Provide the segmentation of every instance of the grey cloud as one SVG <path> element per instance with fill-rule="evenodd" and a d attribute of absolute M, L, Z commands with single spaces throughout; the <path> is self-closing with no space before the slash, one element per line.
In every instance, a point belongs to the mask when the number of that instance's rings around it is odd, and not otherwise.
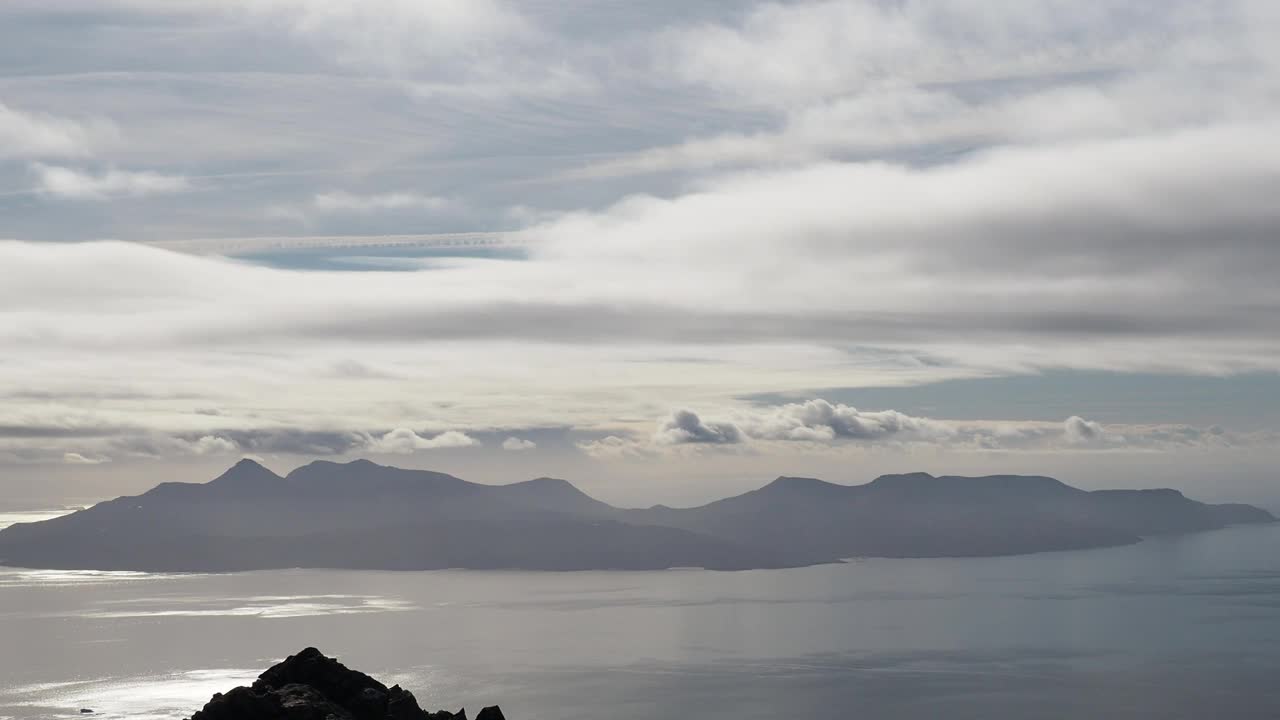
<path fill-rule="evenodd" d="M 1268 435 L 1236 435 L 1216 426 L 1205 428 L 1174 424 L 1116 425 L 1109 428 L 1075 415 L 1060 423 L 1045 421 L 950 421 L 909 415 L 895 410 L 863 410 L 818 398 L 801 403 L 756 407 L 729 412 L 723 420 L 706 420 L 691 410 L 680 410 L 661 422 L 658 430 L 647 442 L 637 437 L 614 436 L 578 443 L 581 451 L 598 458 L 659 457 L 668 448 L 687 446 L 751 443 L 757 450 L 772 446 L 776 452 L 787 452 L 786 446 L 874 447 L 879 445 L 928 446 L 960 452 L 1052 452 L 1139 451 L 1196 447 L 1219 447 L 1267 442 Z"/>
<path fill-rule="evenodd" d="M 188 362 L 129 382 L 145 389 L 200 386 L 176 414 L 203 405 L 250 418 L 223 379 L 190 372 L 192 356 L 242 369 L 283 423 L 304 427 L 329 398 L 281 402 L 295 367 L 324 368 L 335 385 L 359 377 L 371 414 L 398 400 L 380 368 L 404 369 L 408 385 L 428 360 L 441 388 L 464 386 L 476 405 L 467 426 L 502 427 L 510 407 L 552 423 L 566 407 L 594 428 L 701 397 L 867 380 L 890 363 L 836 355 L 851 346 L 882 355 L 936 358 L 936 365 L 885 378 L 886 383 L 1053 367 L 1216 373 L 1280 369 L 1279 196 L 1277 16 L 1269 0 L 1068 3 L 876 2 L 592 4 L 470 2 L 416 3 L 198 2 L 4 3 L 0 42 L 28 71 L 0 79 L 0 187 L 6 235 L 41 241 L 116 237 L 244 258 L 234 264 L 117 244 L 31 249 L 32 243 L 0 244 L 0 358 L 8 387 L 53 383 L 45 364 L 110 410 L 137 411 L 129 398 L 98 393 L 108 360 L 118 369 L 155 354 Z M 1068 426 L 958 427 L 949 439 L 925 418 L 834 406 L 830 418 L 783 414 L 759 442 L 963 442 L 1018 449 L 1063 445 Z M 438 247 L 483 239 L 516 251 L 503 258 L 436 256 L 395 277 L 264 270 L 253 262 L 316 269 L 312 247 Z M 389 411 L 374 428 L 285 436 L 183 435 L 187 449 L 144 437 L 139 452 L 211 452 L 226 443 L 328 455 L 382 440 L 404 417 Z M 1231 433 L 1110 426 L 1077 451 L 1231 440 Z M 552 391 L 495 368 L 536 352 L 558 384 Z M 613 378 L 544 359 L 554 353 L 594 371 L 622 347 L 644 359 Z M 81 432 L 86 459 L 116 430 L 52 429 L 13 439 L 33 443 Z M 593 449 L 648 453 L 620 430 Z M 698 422 L 732 423 L 750 440 L 754 420 L 705 412 Z M 301 203 L 312 209 L 330 207 L 300 219 L 272 216 L 269 209 Z M 413 448 L 436 437 L 410 428 L 390 439 Z M 602 158 L 635 168 L 573 176 Z M 624 394 L 621 384 L 662 388 L 660 400 Z M 175 51 L 170 40 L 198 29 L 202 41 Z M 706 357 L 676 372 L 661 358 Z M 430 212 L 444 196 L 469 212 Z M 49 192 L 28 195 L 33 172 Z M 429 208 L 405 225 L 408 205 Z"/>
<path fill-rule="evenodd" d="M 705 422 L 694 412 L 687 410 L 677 410 L 666 420 L 662 422 L 654 436 L 655 443 L 667 445 L 692 444 L 737 444 L 743 441 L 743 434 L 735 424 L 724 422 Z"/>
<path fill-rule="evenodd" d="M 136 432 L 138 428 L 131 426 L 88 424 L 51 425 L 45 424 L 5 424 L 0 426 L 0 438 L 89 438 L 117 436 L 129 432 Z"/>
<path fill-rule="evenodd" d="M 233 444 L 236 451 L 269 454 L 314 455 L 318 456 L 341 455 L 367 446 L 370 441 L 370 434 L 356 431 L 333 431 L 284 428 L 278 429 L 228 430 L 214 430 L 202 433 L 185 435 L 183 439 L 189 442 L 198 442 L 200 438 L 208 436 L 223 438 Z"/>
<path fill-rule="evenodd" d="M 229 327 L 180 329 L 175 334 L 185 342 L 204 345 L 281 339 L 315 340 L 339 337 L 356 341 L 414 342 L 424 340 L 514 340 L 582 344 L 608 343 L 635 344 L 647 342 L 717 344 L 801 341 L 823 344 L 958 341 L 980 337 L 1007 341 L 1029 336 L 1070 338 L 1199 337 L 1208 340 L 1280 333 L 1280 317 L 1269 308 L 1225 307 L 1178 313 L 1168 306 L 1152 307 L 1149 315 L 1118 308 L 1110 312 L 1045 308 L 968 310 L 943 305 L 910 312 L 847 311 L 768 312 L 704 310 L 637 302 L 623 308 L 610 304 L 529 301 L 524 303 L 492 303 L 434 308 L 364 310 L 350 308 L 339 314 L 317 313 L 308 317 L 256 318 Z"/>

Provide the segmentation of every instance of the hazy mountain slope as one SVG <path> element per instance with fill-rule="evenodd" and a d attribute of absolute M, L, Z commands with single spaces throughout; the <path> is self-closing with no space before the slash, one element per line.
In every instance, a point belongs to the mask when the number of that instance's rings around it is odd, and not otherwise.
<path fill-rule="evenodd" d="M 281 477 L 250 461 L 244 461 L 205 485 L 165 483 L 140 496 L 118 498 L 49 522 L 16 525 L 0 533 L 0 559 L 9 564 L 41 567 L 189 571 L 222 571 L 293 567 L 408 569 L 475 568 L 572 569 L 654 569 L 688 566 L 728 569 L 789 566 L 833 559 L 795 556 L 784 550 L 747 547 L 680 528 L 629 524 L 609 517 L 615 510 L 586 496 L 564 481 L 539 480 L 505 486 L 478 485 L 445 474 L 384 467 L 363 460 L 345 464 L 316 462 Z"/>
<path fill-rule="evenodd" d="M 783 477 L 760 489 L 699 507 L 681 510 L 666 508 L 626 511 L 622 516 L 633 522 L 685 528 L 744 543 L 763 537 L 783 538 L 795 551 L 842 556 L 985 556 L 1120 545 L 1139 541 L 1143 535 L 1208 530 L 1239 522 L 1267 522 L 1275 519 L 1255 507 L 1234 505 L 1215 506 L 1191 501 L 1174 490 L 1110 491 L 1085 492 L 1044 476 L 938 477 L 917 473 L 883 476 L 860 487 L 837 485 L 814 479 Z"/>
<path fill-rule="evenodd" d="M 884 476 L 861 486 L 836 485 L 815 479 L 783 477 L 757 490 L 695 508 L 622 510 L 595 500 L 563 480 L 545 478 L 502 486 L 478 485 L 446 474 L 381 466 L 367 461 L 310 463 L 282 477 L 247 459 L 206 484 L 164 483 L 139 496 L 118 498 L 51 521 L 15 525 L 0 532 L 0 560 L 7 564 L 59 568 L 218 571 L 295 567 L 406 569 L 470 568 L 575 569 L 653 569 L 688 566 L 728 569 L 798 566 L 853 556 L 984 556 L 1109 546 L 1138 542 L 1143 535 L 1208 530 L 1239 522 L 1273 522 L 1270 514 L 1247 505 L 1205 505 L 1171 490 L 1085 492 L 1044 476 L 934 477 L 923 473 Z"/>

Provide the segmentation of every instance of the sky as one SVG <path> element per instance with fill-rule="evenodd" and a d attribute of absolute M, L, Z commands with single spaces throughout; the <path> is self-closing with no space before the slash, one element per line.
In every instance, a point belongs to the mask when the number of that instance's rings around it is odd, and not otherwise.
<path fill-rule="evenodd" d="M 0 497 L 10 504 L 105 497 L 170 480 L 204 481 L 245 455 L 283 472 L 314 459 L 368 459 L 497 483 L 555 474 L 610 502 L 689 504 L 753 488 L 782 473 L 861 483 L 885 472 L 1050 474 L 1082 487 L 1177 487 L 1196 497 L 1280 504 L 1280 282 L 1280 144 L 1280 6 L 1270 0 L 829 0 L 797 2 L 465 0 L 10 0 L 0 5 Z"/>

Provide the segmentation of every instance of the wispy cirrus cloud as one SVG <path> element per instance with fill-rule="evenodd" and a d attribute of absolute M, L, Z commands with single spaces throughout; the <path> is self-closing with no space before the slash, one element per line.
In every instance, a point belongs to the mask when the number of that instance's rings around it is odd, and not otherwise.
<path fill-rule="evenodd" d="M 342 191 L 334 191 L 317 194 L 311 204 L 314 209 L 321 212 L 369 212 L 403 210 L 440 210 L 448 208 L 453 204 L 449 199 L 437 196 L 405 192 L 399 192 L 372 194 L 358 194 Z"/>

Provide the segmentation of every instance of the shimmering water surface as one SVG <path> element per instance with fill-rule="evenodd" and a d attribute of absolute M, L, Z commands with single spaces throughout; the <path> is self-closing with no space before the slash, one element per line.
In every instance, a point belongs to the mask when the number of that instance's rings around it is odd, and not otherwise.
<path fill-rule="evenodd" d="M 402 683 L 431 708 L 501 704 L 513 720 L 680 718 L 1128 718 L 1280 718 L 1280 527 L 1267 525 L 1155 540 L 1124 548 L 993 559 L 871 560 L 797 570 L 720 573 L 698 571 L 549 573 L 452 571 L 415 573 L 298 571 L 211 575 L 63 572 L 0 569 L 0 718 L 77 717 L 80 708 L 93 708 L 100 717 L 183 717 L 216 692 L 246 681 L 288 653 L 310 644 L 386 681 Z"/>

